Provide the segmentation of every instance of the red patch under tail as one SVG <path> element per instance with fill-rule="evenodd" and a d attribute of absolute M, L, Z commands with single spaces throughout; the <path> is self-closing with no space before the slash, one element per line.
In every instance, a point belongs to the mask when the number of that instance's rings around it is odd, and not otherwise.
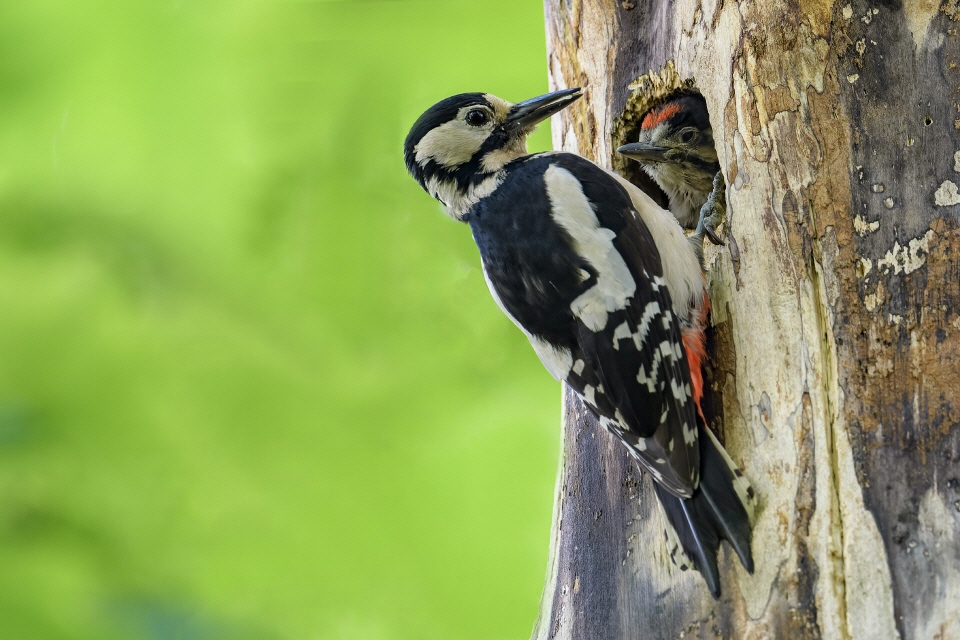
<path fill-rule="evenodd" d="M 690 371 L 693 397 L 700 417 L 706 422 L 701 405 L 701 401 L 703 394 L 703 364 L 706 359 L 705 338 L 704 329 L 707 325 L 707 316 L 709 312 L 709 300 L 704 293 L 704 303 L 701 308 L 699 321 L 694 327 L 682 330 L 682 339 Z"/>

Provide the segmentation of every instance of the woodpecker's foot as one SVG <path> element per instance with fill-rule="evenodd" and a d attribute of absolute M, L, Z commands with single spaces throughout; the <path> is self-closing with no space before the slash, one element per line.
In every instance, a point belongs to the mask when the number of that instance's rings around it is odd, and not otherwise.
<path fill-rule="evenodd" d="M 716 230 L 724 218 L 726 212 L 725 183 L 721 172 L 716 173 L 713 183 L 713 189 L 706 202 L 701 208 L 699 221 L 695 234 L 700 237 L 706 236 L 714 245 L 723 246 L 724 242 L 718 237 Z"/>

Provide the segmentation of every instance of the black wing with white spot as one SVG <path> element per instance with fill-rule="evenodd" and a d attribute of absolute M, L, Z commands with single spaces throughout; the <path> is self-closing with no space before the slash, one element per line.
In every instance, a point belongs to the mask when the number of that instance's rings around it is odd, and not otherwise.
<path fill-rule="evenodd" d="M 567 382 L 584 397 L 606 425 L 628 444 L 644 465 L 667 490 L 679 496 L 689 497 L 698 483 L 699 463 L 695 404 L 692 397 L 691 379 L 678 318 L 674 315 L 670 293 L 663 281 L 659 253 L 649 232 L 633 209 L 629 196 L 617 182 L 596 166 L 576 156 L 557 154 L 556 163 L 576 177 L 601 226 L 616 233 L 611 244 L 627 265 L 634 281 L 633 294 L 618 308 L 610 309 L 602 326 L 595 322 L 590 326 L 578 317 L 575 322 L 575 333 L 579 349 Z"/>

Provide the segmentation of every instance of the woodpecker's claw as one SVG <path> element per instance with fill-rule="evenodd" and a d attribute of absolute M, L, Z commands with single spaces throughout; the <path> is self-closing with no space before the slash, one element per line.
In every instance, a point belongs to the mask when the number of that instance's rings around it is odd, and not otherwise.
<path fill-rule="evenodd" d="M 707 238 L 714 244 L 718 246 L 724 246 L 724 241 L 719 238 L 716 234 L 714 230 L 708 227 L 704 227 L 704 232 Z"/>
<path fill-rule="evenodd" d="M 706 236 L 714 244 L 718 246 L 724 246 L 724 242 L 717 236 L 716 229 L 723 219 L 726 211 L 725 188 L 722 172 L 717 172 L 714 178 L 712 191 L 706 202 L 701 208 L 696 234 L 701 237 Z"/>

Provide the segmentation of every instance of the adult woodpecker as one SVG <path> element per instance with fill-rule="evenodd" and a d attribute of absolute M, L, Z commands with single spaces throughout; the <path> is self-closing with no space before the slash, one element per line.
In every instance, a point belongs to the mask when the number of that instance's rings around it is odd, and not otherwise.
<path fill-rule="evenodd" d="M 747 571 L 753 571 L 751 548 L 752 489 L 705 425 L 700 407 L 707 300 L 699 261 L 675 219 L 632 184 L 575 154 L 550 152 L 528 155 L 525 138 L 536 125 L 581 97 L 580 89 L 568 89 L 512 104 L 489 94 L 471 93 L 452 96 L 430 107 L 414 124 L 404 143 L 405 166 L 421 187 L 445 205 L 448 215 L 471 226 L 488 286 L 498 305 L 526 335 L 548 371 L 579 394 L 601 423 L 628 448 L 643 469 L 652 475 L 656 492 L 673 532 L 666 527 L 674 563 L 698 568 L 715 598 L 720 592 L 716 555 L 721 539 L 728 539 Z"/>
<path fill-rule="evenodd" d="M 699 93 L 681 92 L 674 95 L 648 112 L 641 122 L 638 141 L 618 148 L 619 153 L 640 162 L 643 168 L 668 196 L 670 210 L 684 228 L 697 229 L 699 235 L 706 235 L 716 244 L 722 244 L 714 231 L 725 210 L 725 190 L 705 100 Z"/>

